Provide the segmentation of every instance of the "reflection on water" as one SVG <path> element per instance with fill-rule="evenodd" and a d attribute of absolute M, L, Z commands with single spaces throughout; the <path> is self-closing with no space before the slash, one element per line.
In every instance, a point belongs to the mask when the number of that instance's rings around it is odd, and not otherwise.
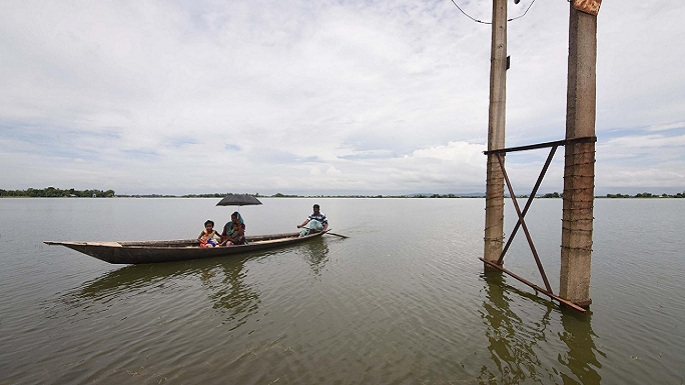
<path fill-rule="evenodd" d="M 95 279 L 86 282 L 60 296 L 57 302 L 52 304 L 45 304 L 47 318 L 58 318 L 66 313 L 68 317 L 77 317 L 86 318 L 93 313 L 104 312 L 114 305 L 115 300 L 121 301 L 126 298 L 130 298 L 138 293 L 146 291 L 151 287 L 157 287 L 169 279 L 195 274 L 198 270 L 187 264 L 180 262 L 178 263 L 138 265 L 131 265 L 106 273 Z M 74 309 L 80 310 L 81 314 L 70 312 Z"/>
<path fill-rule="evenodd" d="M 190 275 L 198 271 L 187 264 L 180 264 L 144 265 L 130 265 L 107 273 L 91 281 L 86 282 L 72 294 L 75 298 L 94 299 L 103 298 L 117 293 L 141 288 L 152 285 L 160 281 L 178 276 Z"/>
<path fill-rule="evenodd" d="M 486 364 L 481 367 L 479 379 L 483 383 L 496 383 L 515 384 L 526 383 L 535 380 L 541 383 L 583 384 L 600 384 L 601 378 L 596 370 L 601 367 L 594 352 L 603 355 L 594 344 L 595 335 L 591 327 L 591 314 L 583 315 L 569 309 L 558 311 L 553 304 L 531 294 L 506 285 L 505 276 L 500 272 L 493 271 L 482 275 L 486 283 L 486 300 L 481 311 L 481 317 L 486 327 L 486 336 L 493 366 Z M 522 310 L 511 308 L 511 295 L 522 296 L 547 307 L 539 322 L 534 322 L 529 314 L 520 314 Z M 557 361 L 569 369 L 569 373 L 549 370 L 550 365 L 546 364 L 553 354 L 557 355 Z M 566 346 L 566 353 L 556 349 L 551 345 L 556 339 L 554 330 L 560 329 L 558 322 L 563 329 L 557 336 Z M 554 318 L 560 315 L 561 319 Z"/>
<path fill-rule="evenodd" d="M 223 323 L 230 323 L 232 330 L 244 324 L 246 319 L 257 310 L 259 303 L 259 295 L 250 285 L 245 283 L 245 262 L 250 256 L 236 256 L 229 258 L 191 261 L 161 264 L 131 265 L 108 273 L 77 288 L 62 295 L 59 302 L 68 306 L 65 310 L 59 304 L 52 306 L 53 312 L 47 316 L 54 318 L 60 313 L 75 308 L 88 312 L 107 310 L 108 306 L 97 306 L 107 304 L 115 298 L 121 301 L 149 291 L 153 288 L 159 288 L 183 286 L 180 282 L 185 282 L 185 286 L 199 281 L 211 303 L 213 308 L 227 315 Z"/>
<path fill-rule="evenodd" d="M 328 259 L 328 254 L 329 250 L 326 242 L 319 238 L 306 243 L 301 247 L 302 252 L 307 256 L 309 264 L 315 274 L 315 275 L 319 276 L 323 270 Z"/>
<path fill-rule="evenodd" d="M 49 306 L 48 317 L 55 318 L 57 313 L 76 308 L 88 312 L 105 311 L 107 307 L 93 305 L 106 304 L 111 300 L 116 298 L 120 300 L 133 297 L 138 293 L 147 292 L 154 288 L 171 288 L 192 285 L 195 281 L 199 282 L 208 299 L 212 304 L 212 308 L 221 312 L 224 317 L 222 323 L 231 325 L 229 330 L 233 330 L 244 324 L 258 309 L 260 302 L 259 293 L 246 281 L 247 275 L 245 264 L 250 259 L 256 260 L 285 252 L 281 250 L 269 250 L 226 258 L 158 264 L 136 265 L 127 266 L 107 273 L 96 279 L 85 283 L 61 296 L 59 303 L 67 305 L 67 310 L 58 305 Z M 328 259 L 328 246 L 322 239 L 316 239 L 286 250 L 294 251 L 305 256 L 315 275 L 320 275 Z"/>
<path fill-rule="evenodd" d="M 502 275 L 497 272 L 490 272 L 485 276 L 487 284 L 486 291 L 488 300 L 483 303 L 482 319 L 486 324 L 486 336 L 492 361 L 497 369 L 497 373 L 492 373 L 487 365 L 482 366 L 479 379 L 486 383 L 496 379 L 501 379 L 503 383 L 512 384 L 518 384 L 529 378 L 539 378 L 536 369 L 541 367 L 540 361 L 526 339 L 521 338 L 524 331 L 522 320 L 517 313 L 512 310 L 509 305 L 509 292 L 505 289 Z M 543 319 L 542 326 L 547 324 L 548 310 Z M 539 332 L 544 335 L 544 328 Z M 541 339 L 538 334 L 537 339 Z"/>
<path fill-rule="evenodd" d="M 207 268 L 202 269 L 200 276 L 203 286 L 208 292 L 209 299 L 213 302 L 213 309 L 217 309 L 227 315 L 223 322 L 231 325 L 229 330 L 233 330 L 244 324 L 250 316 L 256 312 L 260 302 L 258 293 L 249 285 L 245 283 L 246 274 L 244 270 L 244 262 L 246 258 L 244 257 L 223 263 L 215 267 Z"/>
<path fill-rule="evenodd" d="M 597 371 L 602 367 L 595 354 L 596 352 L 605 358 L 605 354 L 597 349 L 594 340 L 596 336 L 591 327 L 591 311 L 584 315 L 565 310 L 561 315 L 561 322 L 565 331 L 558 336 L 568 347 L 567 355 L 559 354 L 558 361 L 562 364 L 570 369 L 577 379 L 577 381 L 562 374 L 564 378 L 564 383 L 581 384 L 600 384 L 601 378 Z"/>

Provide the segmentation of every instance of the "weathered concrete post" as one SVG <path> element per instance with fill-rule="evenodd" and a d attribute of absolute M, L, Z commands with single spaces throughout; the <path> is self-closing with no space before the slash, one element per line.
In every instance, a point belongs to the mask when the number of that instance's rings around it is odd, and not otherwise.
<path fill-rule="evenodd" d="M 503 149 L 505 144 L 506 87 L 507 35 L 507 0 L 493 0 L 492 38 L 491 45 L 490 95 L 489 114 L 488 141 L 488 150 Z M 487 154 L 486 208 L 484 260 L 496 262 L 499 258 L 503 248 L 504 228 L 504 178 L 496 154 Z M 491 269 L 486 263 L 485 270 Z"/>
<path fill-rule="evenodd" d="M 560 283 L 560 296 L 581 306 L 589 306 L 591 302 L 590 293 L 591 261 L 593 233 L 594 178 L 595 148 L 594 141 L 570 143 L 565 146 L 565 156 Z M 570 9 L 566 139 L 571 139 L 595 136 L 596 103 L 597 14 L 601 0 L 572 0 Z"/>

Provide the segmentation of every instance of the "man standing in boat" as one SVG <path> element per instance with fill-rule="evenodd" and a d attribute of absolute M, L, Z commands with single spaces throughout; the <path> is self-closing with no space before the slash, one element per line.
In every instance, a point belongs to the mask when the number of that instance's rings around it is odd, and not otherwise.
<path fill-rule="evenodd" d="M 313 213 L 309 215 L 307 219 L 301 224 L 296 227 L 304 229 L 300 232 L 300 236 L 308 235 L 312 231 L 317 232 L 322 231 L 326 231 L 328 227 L 328 222 L 325 214 L 320 212 L 320 206 L 317 204 L 313 204 Z"/>

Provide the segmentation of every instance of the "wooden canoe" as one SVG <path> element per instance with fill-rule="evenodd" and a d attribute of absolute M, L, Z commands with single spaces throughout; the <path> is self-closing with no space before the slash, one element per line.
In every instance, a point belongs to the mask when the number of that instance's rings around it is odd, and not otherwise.
<path fill-rule="evenodd" d="M 108 242 L 93 242 L 43 241 L 48 245 L 61 245 L 112 264 L 140 264 L 168 262 L 216 257 L 250 252 L 287 246 L 317 238 L 327 232 L 323 231 L 300 237 L 298 232 L 290 233 L 250 236 L 246 237 L 248 242 L 244 245 L 237 245 L 208 248 L 201 248 L 197 239 L 164 240 L 158 241 L 130 241 Z"/>

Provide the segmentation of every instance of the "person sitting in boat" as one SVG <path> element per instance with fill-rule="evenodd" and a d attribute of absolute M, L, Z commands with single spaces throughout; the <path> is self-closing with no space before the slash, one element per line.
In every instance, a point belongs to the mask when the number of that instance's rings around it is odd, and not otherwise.
<path fill-rule="evenodd" d="M 211 220 L 207 220 L 204 224 L 205 228 L 198 237 L 200 243 L 200 247 L 206 248 L 207 247 L 215 247 L 220 243 L 221 239 L 219 233 L 213 228 L 215 223 Z"/>
<path fill-rule="evenodd" d="M 300 236 L 305 236 L 312 232 L 326 231 L 328 227 L 328 222 L 325 214 L 320 212 L 320 206 L 317 204 L 313 204 L 313 213 L 309 215 L 305 221 L 301 224 L 296 227 L 301 228 Z"/>
<path fill-rule="evenodd" d="M 246 225 L 245 227 L 244 221 L 240 214 L 236 210 L 231 216 L 231 220 L 225 225 L 221 234 L 221 242 L 219 246 L 241 245 L 246 244 L 245 231 Z"/>

